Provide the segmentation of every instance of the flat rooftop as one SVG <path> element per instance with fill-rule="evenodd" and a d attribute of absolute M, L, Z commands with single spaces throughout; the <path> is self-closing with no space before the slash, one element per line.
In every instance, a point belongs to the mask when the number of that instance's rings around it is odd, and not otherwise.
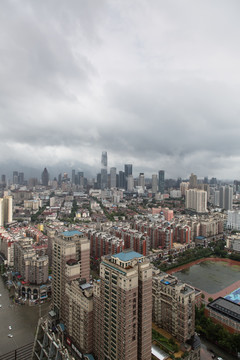
<path fill-rule="evenodd" d="M 71 231 L 66 231 L 61 233 L 61 235 L 65 236 L 66 237 L 71 237 L 76 235 L 80 236 L 78 235 L 82 235 L 82 232 L 75 230 Z"/>
<path fill-rule="evenodd" d="M 239 305 L 228 300 L 224 298 L 220 297 L 219 297 L 207 305 L 207 307 L 222 314 L 235 320 L 236 321 L 240 322 L 240 305 Z"/>
<path fill-rule="evenodd" d="M 136 258 L 140 258 L 144 257 L 143 255 L 134 251 L 131 251 L 127 252 L 123 252 L 113 255 L 112 256 L 112 257 L 117 258 L 122 261 L 126 262 L 132 260 Z"/>

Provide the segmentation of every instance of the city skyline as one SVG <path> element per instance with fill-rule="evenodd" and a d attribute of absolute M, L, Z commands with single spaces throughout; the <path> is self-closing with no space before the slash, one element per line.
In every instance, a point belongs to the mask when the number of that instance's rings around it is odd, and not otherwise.
<path fill-rule="evenodd" d="M 149 177 L 160 169 L 165 169 L 167 178 L 188 177 L 192 172 L 201 177 L 207 176 L 233 180 L 239 176 L 239 121 L 240 107 L 238 99 L 239 87 L 239 53 L 237 42 L 240 26 L 237 15 L 240 8 L 240 4 L 233 0 L 227 3 L 220 1 L 158 1 L 122 2 L 100 1 L 72 1 L 70 5 L 61 0 L 50 2 L 26 2 L 22 4 L 3 0 L 0 27 L 2 36 L 0 42 L 2 54 L 0 62 L 0 104 L 2 124 L 1 130 L 0 167 L 5 174 L 8 168 L 26 172 L 25 168 L 34 169 L 75 169 L 90 173 L 99 167 L 99 155 L 105 149 L 109 154 L 109 166 L 120 169 L 123 163 L 133 163 L 135 169 Z"/>

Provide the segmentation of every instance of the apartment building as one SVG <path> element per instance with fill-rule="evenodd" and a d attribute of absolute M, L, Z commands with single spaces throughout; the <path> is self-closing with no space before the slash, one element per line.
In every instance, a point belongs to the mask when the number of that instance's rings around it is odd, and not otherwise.
<path fill-rule="evenodd" d="M 124 359 L 139 360 L 151 360 L 151 337 L 152 315 L 152 269 L 149 260 L 142 255 L 133 251 L 127 251 L 114 255 L 104 257 L 100 266 L 100 282 L 95 282 L 94 297 L 94 304 L 95 308 L 94 313 L 94 356 L 99 360 L 111 359 L 126 360 Z"/>
<path fill-rule="evenodd" d="M 54 310 L 58 317 L 65 323 L 67 322 L 67 314 L 66 309 L 67 305 L 66 298 L 66 283 L 78 279 L 84 279 L 88 282 L 90 278 L 90 247 L 88 239 L 80 232 L 75 230 L 73 231 L 66 231 L 52 238 L 52 256 L 53 278 L 53 300 Z"/>
<path fill-rule="evenodd" d="M 173 276 L 165 273 L 161 273 L 153 276 L 153 290 L 152 294 L 153 298 L 153 321 L 160 327 L 164 329 L 181 342 L 185 343 L 188 340 L 194 335 L 195 327 L 195 289 L 189 285 L 183 283 Z"/>

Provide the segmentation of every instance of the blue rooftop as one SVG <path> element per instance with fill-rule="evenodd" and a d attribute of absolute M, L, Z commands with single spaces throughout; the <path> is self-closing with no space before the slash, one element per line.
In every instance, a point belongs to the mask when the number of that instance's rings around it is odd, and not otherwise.
<path fill-rule="evenodd" d="M 71 231 L 66 231 L 61 233 L 61 235 L 62 235 L 66 237 L 71 237 L 77 235 L 82 235 L 82 232 L 76 231 L 78 230 L 75 230 Z"/>
<path fill-rule="evenodd" d="M 84 354 L 84 357 L 90 360 L 94 360 L 94 359 L 93 355 L 89 354 Z"/>
<path fill-rule="evenodd" d="M 129 261 L 135 258 L 142 258 L 143 256 L 143 255 L 134 251 L 131 251 L 127 252 L 123 252 L 113 255 L 114 258 L 117 258 L 122 261 Z"/>

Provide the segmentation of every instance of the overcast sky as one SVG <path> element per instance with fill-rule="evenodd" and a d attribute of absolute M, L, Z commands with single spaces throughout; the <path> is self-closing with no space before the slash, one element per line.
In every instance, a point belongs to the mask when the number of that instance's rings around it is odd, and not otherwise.
<path fill-rule="evenodd" d="M 20 171 L 26 167 L 43 170 L 46 165 L 49 169 L 69 169 L 84 170 L 93 174 L 99 171 L 102 150 L 108 151 L 108 165 L 122 170 L 124 163 L 133 163 L 135 176 L 140 171 L 149 176 L 161 169 L 165 169 L 167 177 L 188 177 L 192 171 L 199 176 L 240 179 L 240 20 L 240 0 L 108 0 L 40 0 L 2 0 L 0 15 L 0 110 L 1 121 L 0 136 L 0 175 L 8 168 Z"/>

